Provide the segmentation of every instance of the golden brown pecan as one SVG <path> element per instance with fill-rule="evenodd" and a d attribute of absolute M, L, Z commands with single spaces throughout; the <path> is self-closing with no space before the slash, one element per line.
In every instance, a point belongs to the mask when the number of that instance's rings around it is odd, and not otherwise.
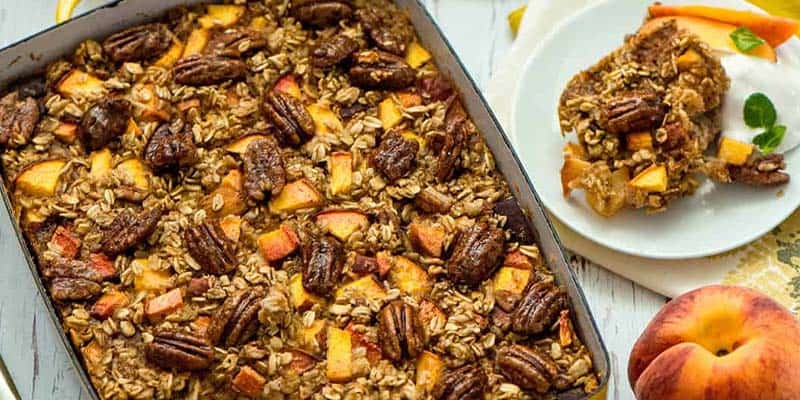
<path fill-rule="evenodd" d="M 83 116 L 80 124 L 79 135 L 82 142 L 87 149 L 92 150 L 96 150 L 105 147 L 113 140 L 126 132 L 132 113 L 132 105 L 128 100 L 122 99 L 112 99 L 104 98 L 96 102 Z"/>
<path fill-rule="evenodd" d="M 512 315 L 512 330 L 518 333 L 535 335 L 543 332 L 551 326 L 556 320 L 562 310 L 568 307 L 566 293 L 551 282 L 539 281 L 532 279 L 527 285 L 522 297 Z"/>
<path fill-rule="evenodd" d="M 211 274 L 219 275 L 230 272 L 236 266 L 236 257 L 235 244 L 225 233 L 221 227 L 218 220 L 207 220 L 202 223 L 189 228 L 184 231 L 183 239 L 189 253 L 195 261 L 202 266 L 204 271 Z"/>
<path fill-rule="evenodd" d="M 528 390 L 532 390 L 538 393 L 547 393 L 558 374 L 558 370 L 556 365 L 550 357 L 533 348 L 521 345 L 511 345 L 498 350 L 496 357 L 497 370 L 512 382 L 524 389 Z"/>
<path fill-rule="evenodd" d="M 263 110 L 276 127 L 278 140 L 284 145 L 288 146 L 297 147 L 311 138 L 315 132 L 315 127 L 314 122 L 304 105 L 300 101 L 289 95 L 278 91 L 272 91 L 265 94 L 262 104 Z"/>
<path fill-rule="evenodd" d="M 495 214 L 501 215 L 506 218 L 505 228 L 511 235 L 511 239 L 523 245 L 532 244 L 536 240 L 528 222 L 528 218 L 522 210 L 514 197 L 497 202 L 493 207 Z"/>
<path fill-rule="evenodd" d="M 666 107 L 657 95 L 650 93 L 640 94 L 634 93 L 612 99 L 607 105 L 605 110 L 608 120 L 606 124 L 606 129 L 612 133 L 623 133 L 645 131 L 655 128 L 661 125 L 666 114 Z"/>
<path fill-rule="evenodd" d="M 179 371 L 197 371 L 206 369 L 210 366 L 214 358 L 214 353 L 212 347 L 206 340 L 188 333 L 175 331 L 164 330 L 154 334 L 153 341 L 148 344 L 145 349 L 145 354 L 148 360 L 153 363 L 164 369 Z"/>
<path fill-rule="evenodd" d="M 103 287 L 96 282 L 91 280 L 82 278 L 59 277 L 52 280 L 49 287 L 50 293 L 53 299 L 57 301 L 74 301 L 87 300 L 101 293 Z"/>
<path fill-rule="evenodd" d="M 321 39 L 311 51 L 311 64 L 316 67 L 324 68 L 333 66 L 338 64 L 345 60 L 358 49 L 359 45 L 356 41 L 342 34 L 339 34 L 326 39 Z"/>
<path fill-rule="evenodd" d="M 304 24 L 318 28 L 323 28 L 336 25 L 341 21 L 345 21 L 351 19 L 353 12 L 352 2 L 348 0 L 294 0 L 292 6 L 292 15 L 298 20 Z"/>
<path fill-rule="evenodd" d="M 483 398 L 486 389 L 488 385 L 488 377 L 484 370 L 477 364 L 468 364 L 457 369 L 447 372 L 436 385 L 432 393 L 435 399 L 440 400 L 479 400 Z"/>
<path fill-rule="evenodd" d="M 8 94 L 0 100 L 0 145 L 15 148 L 28 143 L 40 119 L 40 110 L 37 101 L 32 97 L 28 97 L 20 96 L 19 92 L 15 91 Z"/>
<path fill-rule="evenodd" d="M 175 82 L 186 85 L 198 86 L 218 84 L 230 80 L 235 80 L 243 77 L 246 73 L 248 69 L 246 64 L 241 60 L 211 55 L 194 55 L 189 57 L 181 59 L 174 65 L 173 70 L 174 78 Z"/>
<path fill-rule="evenodd" d="M 120 62 L 140 61 L 154 58 L 158 56 L 168 49 L 172 43 L 171 33 L 166 25 L 158 23 L 141 25 L 119 32 L 108 37 L 103 43 L 103 51 L 108 54 L 113 61 Z"/>
<path fill-rule="evenodd" d="M 754 186 L 776 186 L 785 184 L 790 181 L 790 176 L 786 173 L 782 171 L 786 167 L 783 154 L 771 154 L 754 159 L 743 166 L 738 166 L 730 165 L 728 168 L 732 181 Z"/>
<path fill-rule="evenodd" d="M 330 294 L 336 287 L 340 281 L 343 266 L 342 251 L 341 245 L 334 239 L 329 237 L 324 237 L 319 239 L 311 239 L 310 242 L 303 246 L 303 275 L 302 284 L 305 289 L 316 294 L 325 296 Z"/>
<path fill-rule="evenodd" d="M 372 154 L 370 160 L 373 166 L 384 174 L 391 182 L 407 176 L 412 173 L 415 167 L 416 156 L 419 149 L 419 144 L 417 141 L 404 138 L 401 134 L 393 131 L 385 134 L 381 141 Z"/>
<path fill-rule="evenodd" d="M 395 362 L 401 361 L 405 358 L 416 358 L 423 348 L 423 331 L 415 309 L 410 305 L 401 300 L 395 300 L 383 306 L 378 315 L 379 328 L 378 335 L 384 356 Z"/>
<path fill-rule="evenodd" d="M 480 223 L 469 227 L 459 233 L 457 237 L 450 257 L 445 265 L 449 279 L 455 283 L 475 286 L 488 279 L 501 263 L 503 257 L 505 236 L 502 230 L 490 227 L 485 223 Z"/>
<path fill-rule="evenodd" d="M 240 29 L 230 29 L 216 34 L 209 42 L 204 51 L 209 54 L 227 57 L 238 58 L 245 54 L 259 50 L 267 46 L 268 42 L 268 32 L 264 30 L 260 30 L 245 28 Z"/>
<path fill-rule="evenodd" d="M 468 137 L 467 126 L 468 117 L 460 101 L 456 100 L 451 103 L 445 117 L 445 130 L 444 135 L 434 136 L 431 142 L 431 149 L 438 153 L 437 158 L 437 164 L 435 175 L 439 182 L 444 182 L 453 178 L 456 170 L 456 165 L 461 156 L 461 152 Z"/>
<path fill-rule="evenodd" d="M 363 26 L 372 41 L 381 49 L 399 56 L 405 55 L 406 49 L 408 44 L 413 38 L 414 34 L 410 23 L 404 13 L 395 13 L 377 6 L 367 6 L 356 11 L 356 16 Z"/>
<path fill-rule="evenodd" d="M 192 165 L 198 160 L 197 152 L 190 124 L 186 124 L 180 131 L 173 132 L 169 124 L 165 123 L 157 128 L 146 145 L 143 156 L 146 163 L 152 168 L 157 170 L 168 169 L 174 169 L 178 167 Z"/>
<path fill-rule="evenodd" d="M 423 78 L 419 80 L 417 86 L 420 94 L 425 102 L 427 103 L 439 101 L 445 101 L 454 96 L 454 91 L 449 79 L 439 73 L 435 74 L 435 75 Z"/>
<path fill-rule="evenodd" d="M 244 344 L 256 333 L 258 326 L 258 314 L 261 309 L 261 302 L 264 294 L 258 289 L 244 289 L 228 297 L 221 307 L 214 315 L 206 336 L 213 345 L 222 345 L 226 347 L 238 346 Z"/>
<path fill-rule="evenodd" d="M 416 75 L 415 71 L 406 63 L 404 59 L 393 54 L 376 50 L 367 50 L 356 53 L 354 57 L 354 65 L 350 68 L 349 73 L 351 80 L 354 85 L 366 88 L 388 90 L 406 88 L 414 83 Z"/>
<path fill-rule="evenodd" d="M 243 161 L 244 181 L 243 186 L 249 199 L 253 201 L 260 201 L 265 199 L 264 193 L 267 192 L 276 195 L 281 192 L 286 182 L 286 174 L 281 150 L 274 138 L 271 136 L 255 140 L 248 145 L 243 156 Z"/>
<path fill-rule="evenodd" d="M 154 232 L 161 218 L 163 211 L 162 206 L 157 206 L 150 209 L 135 213 L 129 209 L 120 212 L 109 226 L 104 229 L 101 245 L 101 250 L 108 255 L 116 255 L 122 253 L 144 241 Z"/>

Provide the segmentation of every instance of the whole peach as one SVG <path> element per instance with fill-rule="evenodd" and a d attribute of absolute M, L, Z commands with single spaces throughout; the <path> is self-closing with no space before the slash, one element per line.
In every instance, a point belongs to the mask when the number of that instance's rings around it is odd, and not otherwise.
<path fill-rule="evenodd" d="M 645 330 L 633 348 L 629 362 L 629 380 L 638 400 L 779 400 L 800 399 L 800 324 L 792 313 L 765 295 L 748 288 L 732 286 L 708 286 L 679 296 L 664 306 Z"/>

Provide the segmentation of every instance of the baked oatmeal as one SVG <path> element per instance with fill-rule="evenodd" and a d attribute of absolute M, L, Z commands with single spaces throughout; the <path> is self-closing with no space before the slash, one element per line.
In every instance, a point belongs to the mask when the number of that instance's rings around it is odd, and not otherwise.
<path fill-rule="evenodd" d="M 735 165 L 706 153 L 715 146 L 721 130 L 721 106 L 730 83 L 717 55 L 701 38 L 668 19 L 664 22 L 645 24 L 640 31 L 626 38 L 624 44 L 590 68 L 574 76 L 560 98 L 559 117 L 563 134 L 577 133 L 578 143 L 569 143 L 565 148 L 565 161 L 561 175 L 565 197 L 574 189 L 585 189 L 588 204 L 599 214 L 608 217 L 615 215 L 624 207 L 644 208 L 651 212 L 663 211 L 671 201 L 695 193 L 703 174 L 721 182 L 737 182 L 759 186 L 767 186 L 787 183 L 789 177 L 783 171 L 783 157 L 776 154 L 765 156 L 755 152 L 748 163 Z M 769 170 L 758 167 L 766 163 L 771 165 Z"/>
<path fill-rule="evenodd" d="M 590 393 L 599 385 L 590 356 L 573 329 L 567 296 L 542 260 L 525 217 L 447 77 L 440 74 L 403 13 L 392 2 L 334 0 L 268 0 L 174 9 L 159 21 L 130 28 L 99 41 L 85 40 L 71 55 L 50 65 L 45 75 L 18 82 L 0 99 L 0 134 L 5 185 L 12 190 L 14 210 L 68 335 L 80 353 L 95 389 L 102 399 L 401 399 L 552 399 L 558 395 Z"/>

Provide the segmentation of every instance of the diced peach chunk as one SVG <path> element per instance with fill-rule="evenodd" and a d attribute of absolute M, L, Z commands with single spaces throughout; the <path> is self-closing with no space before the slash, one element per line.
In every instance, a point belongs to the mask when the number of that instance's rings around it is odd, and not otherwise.
<path fill-rule="evenodd" d="M 128 135 L 137 136 L 142 133 L 142 132 L 138 125 L 132 117 L 128 122 L 126 129 L 125 135 Z"/>
<path fill-rule="evenodd" d="M 183 307 L 183 298 L 180 288 L 175 288 L 166 293 L 148 300 L 145 305 L 145 314 L 150 321 L 157 322 L 161 320 L 168 315 Z"/>
<path fill-rule="evenodd" d="M 382 351 L 378 344 L 368 338 L 357 330 L 352 322 L 345 329 L 351 333 L 351 340 L 353 349 L 363 348 L 365 350 L 367 359 L 371 365 L 377 364 L 382 358 Z"/>
<path fill-rule="evenodd" d="M 571 345 L 573 341 L 573 331 L 571 325 L 571 321 L 569 317 L 569 310 L 562 310 L 558 321 L 559 323 L 559 343 L 563 349 Z"/>
<path fill-rule="evenodd" d="M 290 370 L 298 375 L 301 375 L 306 372 L 314 368 L 314 367 L 318 361 L 313 355 L 301 350 L 295 349 L 291 349 L 288 351 L 292 356 L 292 360 L 288 366 Z"/>
<path fill-rule="evenodd" d="M 407 63 L 413 68 L 418 68 L 426 63 L 431 59 L 431 55 L 425 48 L 421 46 L 418 42 L 414 41 L 408 45 L 405 58 Z"/>
<path fill-rule="evenodd" d="M 60 81 L 57 87 L 57 91 L 64 96 L 71 97 L 94 97 L 102 94 L 105 90 L 103 84 L 105 82 L 90 74 L 77 69 L 73 69 L 64 76 Z"/>
<path fill-rule="evenodd" d="M 219 4 L 208 4 L 206 7 L 206 14 L 198 19 L 199 24 L 204 28 L 210 28 L 221 27 L 226 28 L 232 26 L 238 22 L 245 12 L 245 7 L 241 5 Z"/>
<path fill-rule="evenodd" d="M 327 105 L 320 103 L 315 103 L 306 107 L 315 124 L 315 130 L 317 134 L 328 134 L 341 132 L 344 128 L 343 124 L 338 115 L 331 110 Z"/>
<path fill-rule="evenodd" d="M 689 49 L 676 59 L 676 64 L 679 70 L 683 71 L 688 70 L 695 66 L 699 64 L 703 61 L 702 56 L 693 49 Z"/>
<path fill-rule="evenodd" d="M 61 121 L 53 132 L 54 136 L 63 142 L 69 144 L 73 143 L 77 138 L 77 129 L 78 127 L 76 123 L 66 122 Z"/>
<path fill-rule="evenodd" d="M 203 52 L 210 38 L 210 30 L 208 29 L 200 28 L 192 30 L 188 37 L 182 53 L 181 58 L 186 58 Z"/>
<path fill-rule="evenodd" d="M 376 282 L 372 275 L 367 275 L 344 285 L 337 289 L 335 296 L 337 300 L 346 298 L 359 299 L 370 301 L 378 301 L 386 296 L 386 290 L 377 282 Z"/>
<path fill-rule="evenodd" d="M 241 234 L 241 224 L 242 220 L 241 217 L 234 215 L 228 215 L 220 220 L 220 226 L 227 237 L 234 242 L 238 242 Z"/>
<path fill-rule="evenodd" d="M 363 213 L 359 211 L 347 210 L 328 210 L 317 214 L 314 221 L 324 230 L 343 242 L 347 240 L 350 235 L 356 231 L 366 229 L 369 225 L 368 217 Z"/>
<path fill-rule="evenodd" d="M 147 192 L 150 188 L 150 184 L 149 180 L 150 174 L 149 168 L 143 164 L 138 158 L 132 158 L 118 164 L 115 169 L 128 180 L 133 183 L 136 188 Z"/>
<path fill-rule="evenodd" d="M 267 379 L 252 368 L 248 366 L 244 366 L 238 372 L 231 382 L 233 389 L 237 392 L 252 398 L 259 398 L 261 395 Z"/>
<path fill-rule="evenodd" d="M 268 20 L 264 17 L 262 16 L 258 16 L 253 18 L 250 22 L 249 27 L 253 29 L 257 29 L 257 30 L 266 28 L 268 24 Z"/>
<path fill-rule="evenodd" d="M 113 278 L 117 276 L 116 268 L 114 265 L 114 261 L 109 258 L 108 256 L 103 253 L 93 253 L 88 256 L 90 267 L 95 270 L 103 280 L 108 280 Z"/>
<path fill-rule="evenodd" d="M 514 251 L 506 254 L 504 259 L 503 266 L 513 268 L 529 270 L 533 270 L 533 264 L 530 258 L 518 250 Z"/>
<path fill-rule="evenodd" d="M 378 115 L 384 130 L 389 130 L 396 126 L 402 121 L 403 117 L 401 110 L 396 103 L 391 97 L 387 97 L 378 105 Z"/>
<path fill-rule="evenodd" d="M 173 43 L 170 47 L 159 59 L 154 62 L 154 65 L 159 67 L 166 68 L 171 68 L 181 57 L 184 51 L 184 45 L 178 40 L 174 38 Z"/>
<path fill-rule="evenodd" d="M 306 291 L 302 283 L 302 273 L 296 273 L 290 278 L 289 289 L 291 300 L 295 310 L 302 312 L 312 308 L 314 304 L 321 304 L 325 301 L 320 297 Z"/>
<path fill-rule="evenodd" d="M 66 162 L 63 160 L 47 160 L 33 163 L 25 168 L 17 177 L 15 181 L 16 188 L 25 193 L 36 196 L 54 196 L 59 179 Z"/>
<path fill-rule="evenodd" d="M 295 75 L 291 74 L 287 74 L 280 78 L 274 85 L 273 90 L 275 90 L 286 94 L 298 99 L 302 98 L 301 90 L 297 82 Z"/>
<path fill-rule="evenodd" d="M 81 349 L 84 359 L 87 365 L 87 367 L 91 368 L 100 364 L 104 356 L 104 351 L 101 345 L 96 340 L 92 340 L 89 344 Z"/>
<path fill-rule="evenodd" d="M 323 319 L 316 319 L 309 326 L 303 327 L 300 333 L 299 341 L 304 350 L 316 353 L 323 349 L 325 346 L 327 330 L 327 322 Z"/>
<path fill-rule="evenodd" d="M 562 151 L 565 159 L 568 158 L 575 158 L 583 160 L 587 157 L 584 150 L 580 144 L 572 142 L 567 142 L 564 146 Z"/>
<path fill-rule="evenodd" d="M 286 184 L 281 192 L 275 197 L 270 200 L 269 205 L 270 212 L 276 213 L 293 212 L 301 209 L 318 207 L 324 205 L 324 199 L 311 182 L 304 178 L 299 180 Z"/>
<path fill-rule="evenodd" d="M 44 222 L 46 219 L 46 217 L 35 210 L 31 209 L 26 209 L 23 215 L 24 215 L 24 219 L 27 223 L 32 224 Z"/>
<path fill-rule="evenodd" d="M 590 167 L 591 163 L 572 157 L 566 157 L 561 170 L 561 176 L 562 192 L 565 198 L 569 196 L 575 183 L 579 181 Z"/>
<path fill-rule="evenodd" d="M 137 101 L 137 111 L 140 118 L 146 121 L 168 121 L 171 116 L 169 110 L 169 105 L 158 96 L 156 90 L 155 85 L 151 84 L 137 84 L 131 89 L 135 94 Z"/>
<path fill-rule="evenodd" d="M 50 241 L 51 246 L 63 257 L 69 259 L 73 259 L 77 256 L 81 243 L 80 239 L 70 230 L 62 226 L 58 226 L 55 231 Z"/>
<path fill-rule="evenodd" d="M 416 373 L 415 382 L 417 387 L 425 393 L 430 393 L 439 381 L 441 378 L 444 371 L 444 364 L 442 361 L 436 354 L 429 351 L 424 351 L 418 358 L 416 364 Z"/>
<path fill-rule="evenodd" d="M 383 278 L 387 276 L 392 267 L 394 262 L 393 258 L 389 252 L 384 251 L 378 253 L 376 258 L 378 266 L 378 270 L 377 272 L 379 277 Z"/>
<path fill-rule="evenodd" d="M 399 102 L 404 108 L 408 108 L 421 105 L 422 103 L 422 98 L 419 94 L 411 92 L 400 92 L 395 94 Z"/>
<path fill-rule="evenodd" d="M 729 137 L 723 137 L 720 142 L 718 153 L 717 157 L 730 164 L 740 166 L 745 164 L 754 150 L 754 146 L 752 144 L 743 142 Z"/>
<path fill-rule="evenodd" d="M 212 318 L 204 315 L 205 316 L 198 316 L 195 320 L 190 323 L 192 329 L 198 336 L 204 337 L 206 334 L 212 322 Z"/>
<path fill-rule="evenodd" d="M 141 273 L 135 275 L 134 280 L 134 288 L 138 291 L 150 291 L 157 292 L 172 288 L 173 285 L 170 274 L 166 271 L 160 270 L 153 267 L 148 259 L 136 259 L 131 263 L 131 267 L 141 270 Z"/>
<path fill-rule="evenodd" d="M 631 151 L 636 151 L 644 149 L 652 149 L 652 137 L 650 132 L 638 132 L 626 135 L 627 141 L 627 149 Z"/>
<path fill-rule="evenodd" d="M 204 207 L 206 211 L 215 216 L 220 217 L 230 215 L 241 215 L 247 208 L 242 191 L 243 183 L 243 178 L 239 170 L 235 169 L 228 172 L 218 187 L 204 199 Z M 220 197 L 222 201 L 222 206 L 217 211 L 213 211 L 215 198 Z"/>
<path fill-rule="evenodd" d="M 630 185 L 636 188 L 649 192 L 662 192 L 666 191 L 668 183 L 666 168 L 664 165 L 654 164 L 649 167 L 640 173 L 630 181 Z"/>
<path fill-rule="evenodd" d="M 278 261 L 292 254 L 298 247 L 300 243 L 299 238 L 293 229 L 288 225 L 284 224 L 275 230 L 261 235 L 258 239 L 258 243 L 262 254 L 267 261 Z"/>
<path fill-rule="evenodd" d="M 112 158 L 112 152 L 107 148 L 102 149 L 91 153 L 89 158 L 90 166 L 89 177 L 95 180 L 103 179 L 107 176 L 111 170 Z"/>
<path fill-rule="evenodd" d="M 261 139 L 266 138 L 266 135 L 258 134 L 251 134 L 241 137 L 228 145 L 224 148 L 229 152 L 237 154 L 244 154 L 246 150 L 250 143 L 257 140 Z"/>
<path fill-rule="evenodd" d="M 425 138 L 417 134 L 410 130 L 403 130 L 400 134 L 404 139 L 415 141 L 419 143 L 419 149 L 421 150 L 425 148 L 426 142 Z"/>
<path fill-rule="evenodd" d="M 393 257 L 393 265 L 389 272 L 389 280 L 402 292 L 415 297 L 419 297 L 423 296 L 429 292 L 432 284 L 426 271 L 409 259 L 401 256 Z"/>
<path fill-rule="evenodd" d="M 343 383 L 352 379 L 354 374 L 352 362 L 352 347 L 351 332 L 333 327 L 329 327 L 327 335 L 328 348 L 327 355 L 327 366 L 326 375 L 329 381 L 337 383 Z"/>
<path fill-rule="evenodd" d="M 531 270 L 522 269 L 507 267 L 502 267 L 496 272 L 493 280 L 495 291 L 501 291 L 510 293 L 516 295 L 521 295 L 523 292 L 531 276 Z"/>
<path fill-rule="evenodd" d="M 351 153 L 347 152 L 335 152 L 331 154 L 329 163 L 330 181 L 331 192 L 333 195 L 346 194 L 350 192 L 352 185 L 352 162 L 353 158 Z"/>
<path fill-rule="evenodd" d="M 126 293 L 115 290 L 110 290 L 102 295 L 94 304 L 91 309 L 90 314 L 93 317 L 100 320 L 104 320 L 110 317 L 118 309 L 128 304 L 128 296 Z"/>
<path fill-rule="evenodd" d="M 441 257 L 445 234 L 444 228 L 432 225 L 416 222 L 409 224 L 408 231 L 409 239 L 415 251 L 426 256 L 435 257 Z"/>

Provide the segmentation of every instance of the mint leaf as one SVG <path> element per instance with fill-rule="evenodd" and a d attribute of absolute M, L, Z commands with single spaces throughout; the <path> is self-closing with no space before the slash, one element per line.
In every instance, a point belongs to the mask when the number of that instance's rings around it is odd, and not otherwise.
<path fill-rule="evenodd" d="M 780 145 L 785 135 L 787 128 L 781 125 L 777 125 L 771 127 L 764 132 L 756 136 L 753 140 L 753 144 L 755 144 L 764 155 L 770 155 Z"/>
<path fill-rule="evenodd" d="M 764 93 L 754 93 L 746 100 L 744 108 L 744 119 L 747 125 L 752 128 L 769 128 L 776 124 L 777 118 L 777 112 L 771 100 Z"/>
<path fill-rule="evenodd" d="M 732 32 L 730 36 L 737 48 L 741 51 L 746 53 L 766 43 L 765 41 L 749 29 L 745 27 L 740 27 Z"/>

